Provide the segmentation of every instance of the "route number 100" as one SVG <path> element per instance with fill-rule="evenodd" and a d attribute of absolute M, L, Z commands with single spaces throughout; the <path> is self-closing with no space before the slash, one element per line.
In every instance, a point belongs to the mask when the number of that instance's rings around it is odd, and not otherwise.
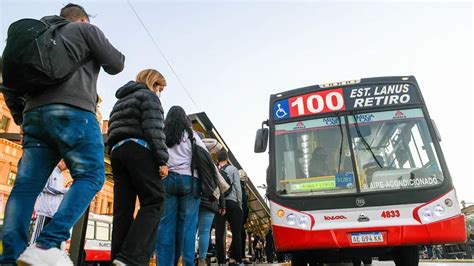
<path fill-rule="evenodd" d="M 290 98 L 289 100 L 290 110 L 290 115 L 291 117 L 322 113 L 332 112 L 345 110 L 345 107 L 342 89 L 341 88 L 337 89 L 329 90 L 319 92 L 311 93 Z"/>

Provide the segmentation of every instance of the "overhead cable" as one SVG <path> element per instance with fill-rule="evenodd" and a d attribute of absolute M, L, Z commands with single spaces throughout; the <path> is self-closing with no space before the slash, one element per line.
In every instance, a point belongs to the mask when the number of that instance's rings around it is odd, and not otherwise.
<path fill-rule="evenodd" d="M 132 5 L 130 1 L 131 0 L 127 0 L 128 5 L 129 5 L 133 12 L 152 41 L 155 47 L 161 55 L 171 70 L 183 89 L 184 89 L 186 93 L 195 106 L 198 108 L 198 106 L 191 95 L 187 88 L 184 85 L 184 84 L 172 66 L 170 62 L 167 58 L 164 53 L 160 48 L 150 32 Z"/>

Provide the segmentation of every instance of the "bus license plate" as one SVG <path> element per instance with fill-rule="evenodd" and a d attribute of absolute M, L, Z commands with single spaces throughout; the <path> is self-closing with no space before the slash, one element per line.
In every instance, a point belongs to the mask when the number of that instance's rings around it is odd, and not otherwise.
<path fill-rule="evenodd" d="M 383 237 L 381 232 L 373 232 L 369 233 L 352 233 L 351 235 L 352 243 L 372 243 L 383 242 Z"/>

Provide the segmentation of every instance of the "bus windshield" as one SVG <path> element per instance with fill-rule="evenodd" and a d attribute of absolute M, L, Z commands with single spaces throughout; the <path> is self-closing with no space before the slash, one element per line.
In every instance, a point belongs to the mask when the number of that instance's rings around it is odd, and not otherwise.
<path fill-rule="evenodd" d="M 291 196 L 316 195 L 350 193 L 355 193 L 356 189 L 352 164 L 350 157 L 347 133 L 343 117 L 327 117 L 329 118 L 316 119 L 280 124 L 275 126 L 276 169 L 277 187 L 277 191 L 280 195 Z"/>
<path fill-rule="evenodd" d="M 424 116 L 421 109 L 409 109 L 405 110 L 376 112 L 344 116 L 338 116 L 284 123 L 275 125 L 276 187 L 278 194 L 285 196 L 303 196 L 352 193 L 356 193 L 359 189 L 362 193 L 367 192 L 430 187 L 442 184 L 444 178 Z M 349 124 L 349 134 L 346 130 L 346 118 Z M 355 159 L 354 163 L 351 154 L 351 148 Z M 354 172 L 353 166 L 357 168 Z"/>
<path fill-rule="evenodd" d="M 350 135 L 356 160 L 357 170 L 362 192 L 401 189 L 407 189 L 436 186 L 442 183 L 444 179 L 424 115 L 421 109 L 402 110 L 368 113 L 349 116 Z"/>

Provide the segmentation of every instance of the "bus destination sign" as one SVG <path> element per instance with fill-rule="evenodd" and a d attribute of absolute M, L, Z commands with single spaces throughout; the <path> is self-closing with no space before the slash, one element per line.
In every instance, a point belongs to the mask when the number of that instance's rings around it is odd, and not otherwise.
<path fill-rule="evenodd" d="M 320 114 L 334 112 L 355 110 L 380 106 L 387 106 L 409 104 L 417 103 L 420 101 L 418 95 L 414 86 L 408 83 L 404 84 L 398 84 L 376 85 L 338 88 L 314 92 L 296 96 L 281 100 L 274 103 L 274 111 L 273 116 L 275 120 L 287 119 L 290 118 L 315 114 Z"/>

